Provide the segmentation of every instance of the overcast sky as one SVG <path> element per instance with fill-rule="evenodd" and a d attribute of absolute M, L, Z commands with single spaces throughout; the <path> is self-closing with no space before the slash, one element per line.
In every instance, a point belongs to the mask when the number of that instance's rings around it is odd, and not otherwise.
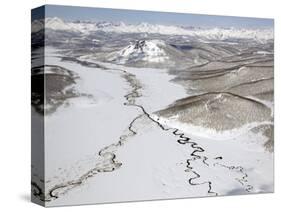
<path fill-rule="evenodd" d="M 147 11 L 129 10 L 110 9 L 98 8 L 64 6 L 48 5 L 46 7 L 46 17 L 58 17 L 67 20 L 84 20 L 105 21 L 122 22 L 134 24 L 144 22 L 155 24 L 174 25 L 194 26 L 211 27 L 254 27 L 252 28 L 261 27 L 273 27 L 273 19 L 253 18 L 238 17 L 224 16 L 202 15 L 190 14 L 178 13 L 156 12 Z"/>

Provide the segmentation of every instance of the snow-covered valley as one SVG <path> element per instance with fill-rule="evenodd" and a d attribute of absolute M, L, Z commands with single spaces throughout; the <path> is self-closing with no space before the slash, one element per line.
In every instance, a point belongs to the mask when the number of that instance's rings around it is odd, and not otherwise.
<path fill-rule="evenodd" d="M 41 88 L 33 89 L 32 96 L 32 118 L 44 122 L 44 170 L 37 164 L 32 164 L 32 195 L 47 206 L 69 205 L 195 197 L 249 194 L 274 192 L 274 147 L 273 134 L 274 130 L 273 73 L 273 29 L 195 28 L 147 24 L 143 23 L 135 25 L 121 23 L 78 21 L 67 21 L 57 18 L 33 21 L 32 80 L 34 84 L 44 86 L 43 94 Z M 42 32 L 45 37 L 42 47 Z"/>
<path fill-rule="evenodd" d="M 202 129 L 199 133 L 186 127 L 178 122 L 158 117 L 154 112 L 167 107 L 173 102 L 187 96 L 183 87 L 171 81 L 173 77 L 165 69 L 133 68 L 95 61 L 87 61 L 99 65 L 104 68 L 93 68 L 75 63 L 61 60 L 61 55 L 53 49 L 49 49 L 46 53 L 46 64 L 59 66 L 71 71 L 80 77 L 74 88 L 81 93 L 91 94 L 93 98 L 77 97 L 70 99 L 54 113 L 46 117 L 45 122 L 46 144 L 45 166 L 46 180 L 46 204 L 50 206 L 57 205 L 90 203 L 130 201 L 154 199 L 192 197 L 255 193 L 272 191 L 273 175 L 272 154 L 264 151 L 262 144 L 265 140 L 262 135 L 247 132 L 240 135 L 236 133 L 234 137 L 225 136 L 222 140 L 205 133 L 209 129 Z"/>

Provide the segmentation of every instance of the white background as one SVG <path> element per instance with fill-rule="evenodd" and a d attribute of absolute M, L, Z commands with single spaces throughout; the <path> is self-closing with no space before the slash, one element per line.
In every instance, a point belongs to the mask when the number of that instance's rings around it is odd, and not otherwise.
<path fill-rule="evenodd" d="M 275 141 L 275 180 L 275 194 L 255 195 L 177 200 L 114 204 L 87 206 L 55 208 L 49 210 L 62 211 L 113 211 L 157 211 L 201 211 L 236 211 L 276 211 L 281 200 L 280 179 L 280 137 L 280 89 L 281 85 L 280 65 L 281 61 L 280 54 L 280 40 L 281 36 L 280 27 L 281 15 L 279 1 L 274 0 L 155 0 L 45 0 L 17 1 L 8 0 L 1 1 L 0 14 L 0 50 L 1 54 L 0 81 L 1 106 L 0 111 L 0 186 L 0 211 L 36 211 L 43 210 L 43 208 L 29 202 L 30 184 L 30 89 L 30 9 L 45 4 L 57 4 L 134 9 L 177 12 L 242 16 L 275 18 Z"/>

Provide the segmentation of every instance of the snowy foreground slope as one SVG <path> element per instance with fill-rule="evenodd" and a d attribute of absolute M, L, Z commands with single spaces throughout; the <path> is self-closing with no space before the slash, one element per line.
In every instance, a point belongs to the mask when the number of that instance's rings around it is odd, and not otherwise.
<path fill-rule="evenodd" d="M 45 63 L 43 67 L 38 64 L 39 53 L 33 51 L 32 77 L 36 80 L 45 75 L 47 92 L 45 104 L 36 100 L 37 94 L 32 94 L 33 115 L 39 119 L 45 110 L 45 188 L 43 193 L 41 176 L 32 175 L 33 195 L 48 206 L 178 198 L 262 193 L 273 192 L 274 185 L 273 164 L 273 37 L 271 29 L 198 29 L 174 26 L 156 26 L 148 24 L 128 25 L 121 23 L 97 22 L 69 22 L 56 18 L 47 18 L 45 26 L 47 30 L 46 38 Z M 36 39 L 41 35 L 42 21 L 36 21 L 33 26 L 33 35 L 36 50 L 40 49 Z M 41 168 L 33 164 L 33 169 Z"/>

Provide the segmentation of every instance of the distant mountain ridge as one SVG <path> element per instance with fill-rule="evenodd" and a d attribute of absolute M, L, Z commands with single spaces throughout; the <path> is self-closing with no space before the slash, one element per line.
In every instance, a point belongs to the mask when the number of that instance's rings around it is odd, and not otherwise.
<path fill-rule="evenodd" d="M 32 22 L 32 32 L 35 33 L 43 29 L 45 23 L 45 29 L 49 29 L 57 31 L 67 31 L 85 34 L 87 34 L 98 31 L 121 33 L 149 33 L 154 34 L 175 35 L 179 35 L 198 38 L 201 38 L 205 40 L 217 40 L 240 39 L 251 39 L 262 42 L 269 40 L 274 38 L 274 33 L 273 28 L 258 28 L 254 29 L 250 28 L 217 28 L 219 27 L 210 28 L 178 26 L 171 26 L 165 25 L 144 23 L 136 24 L 126 24 L 123 22 L 114 22 L 100 21 L 96 22 L 92 21 L 66 21 L 56 17 L 51 18 L 46 18 L 44 24 L 44 20 L 36 20 Z"/>

